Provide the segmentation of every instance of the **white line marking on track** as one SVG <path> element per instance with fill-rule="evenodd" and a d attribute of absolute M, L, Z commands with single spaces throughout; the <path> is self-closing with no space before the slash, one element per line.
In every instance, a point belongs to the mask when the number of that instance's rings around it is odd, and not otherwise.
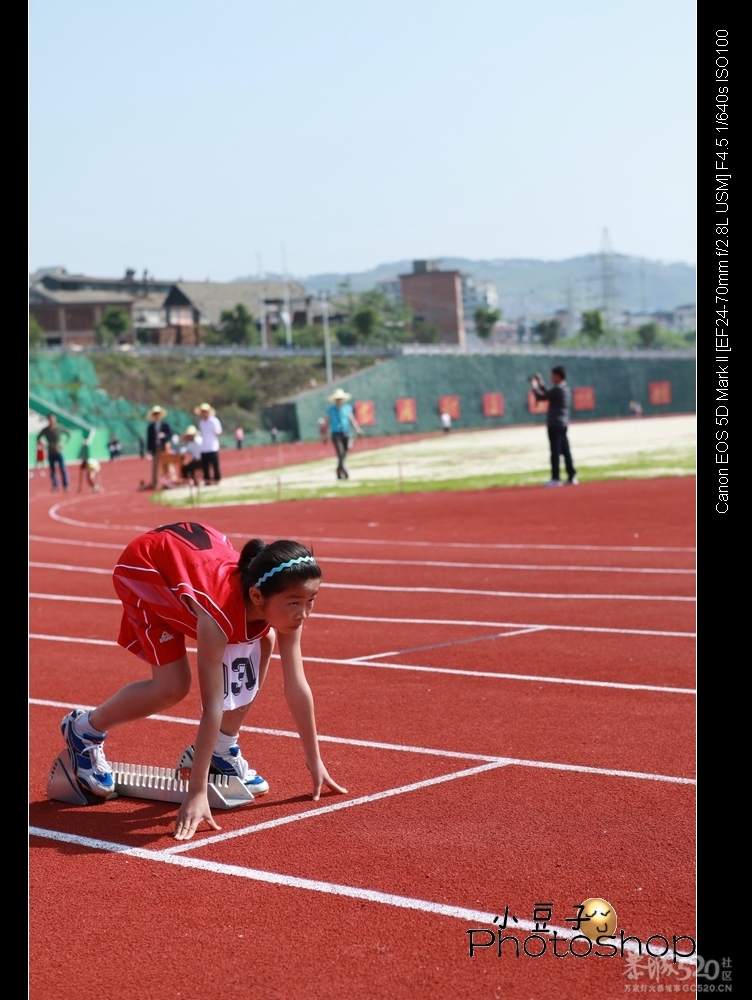
<path fill-rule="evenodd" d="M 106 569 L 102 568 L 90 567 L 58 563 L 50 563 L 34 561 L 29 561 L 28 566 L 32 568 L 49 569 L 61 571 L 76 572 L 112 576 L 113 571 L 110 567 Z"/>
<path fill-rule="evenodd" d="M 88 548 L 96 548 L 112 550 L 122 552 L 125 546 L 120 544 L 88 541 L 73 539 L 58 538 L 29 534 L 30 541 L 52 544 L 57 544 Z"/>
<path fill-rule="evenodd" d="M 620 567 L 575 565 L 527 564 L 443 561 L 359 559 L 321 555 L 316 559 L 323 564 L 336 563 L 359 565 L 375 565 L 396 567 L 407 566 L 441 568 L 462 568 L 484 570 L 506 570 L 560 572 L 595 572 L 682 575 L 696 575 L 695 568 L 688 569 L 632 567 Z"/>
<path fill-rule="evenodd" d="M 535 599 L 590 600 L 623 600 L 636 601 L 695 602 L 696 598 L 692 596 L 621 594 L 559 593 L 500 591 L 459 588 L 429 587 L 403 587 L 366 584 L 334 583 L 327 581 L 325 586 L 327 590 L 333 589 L 378 592 L 442 594 Z"/>
<path fill-rule="evenodd" d="M 422 747 L 323 735 L 319 734 L 318 741 L 368 748 L 410 753 L 464 760 L 476 760 L 495 764 L 499 758 L 495 755 L 484 755 Z M 81 708 L 86 711 L 93 710 L 95 706 L 53 700 L 29 698 L 29 704 L 45 707 L 51 707 L 65 709 Z M 241 731 L 286 738 L 300 739 L 297 731 L 290 731 L 248 726 L 241 726 Z M 152 720 L 195 726 L 198 725 L 198 720 L 182 717 L 156 714 L 147 717 Z"/>
<path fill-rule="evenodd" d="M 122 607 L 122 602 L 118 599 L 108 598 L 85 597 L 74 595 L 66 595 L 48 594 L 36 592 L 29 592 L 29 598 L 33 599 L 83 603 L 89 603 L 115 605 Z"/>
<path fill-rule="evenodd" d="M 225 833 L 210 836 L 198 842 L 184 844 L 162 851 L 166 854 L 186 853 L 209 844 L 217 843 L 295 822 L 308 819 L 352 807 L 379 801 L 383 799 L 429 787 L 457 779 L 466 777 L 509 765 L 507 761 L 496 761 L 456 772 L 427 779 L 421 781 L 352 799 L 312 808 L 302 812 L 255 824 Z"/>
<path fill-rule="evenodd" d="M 593 680 L 485 671 L 476 671 L 409 664 L 378 663 L 361 659 L 338 659 L 322 657 L 304 656 L 305 661 L 365 667 L 454 675 L 475 678 L 486 678 L 543 683 L 565 684 L 636 691 L 646 691 L 676 694 L 695 695 L 696 689 Z"/>
<path fill-rule="evenodd" d="M 477 641 L 486 641 L 496 639 L 506 638 L 548 630 L 544 627 L 540 626 L 526 628 L 510 631 L 489 636 L 485 636 L 457 641 L 460 643 L 471 643 Z M 402 655 L 404 651 L 389 651 L 379 653 L 369 654 L 362 656 L 350 658 L 350 662 L 357 662 L 361 661 L 365 663 L 371 660 L 387 657 Z M 449 642 L 421 648 L 439 648 L 442 646 L 450 646 L 454 644 Z"/>
<path fill-rule="evenodd" d="M 369 622 L 389 624 L 440 625 L 517 629 L 534 631 L 546 630 L 666 637 L 695 638 L 695 632 L 630 629 L 594 626 L 580 626 L 545 623 L 494 622 L 471 620 L 410 618 L 350 615 L 317 612 L 314 618 L 359 622 Z M 100 598 L 30 592 L 29 597 L 34 599 L 88 603 L 96 603 L 122 606 L 120 599 Z"/>
<path fill-rule="evenodd" d="M 367 889 L 214 862 L 198 858 L 133 847 L 122 844 L 34 826 L 29 826 L 30 836 L 131 857 L 141 860 L 174 865 L 184 868 L 251 880 L 284 887 L 311 891 L 457 919 L 472 925 L 480 924 L 495 927 L 493 921 L 499 914 Z M 558 937 L 569 940 L 581 932 L 571 927 L 556 927 L 549 925 L 548 932 L 556 930 Z M 518 922 L 507 929 L 507 933 L 516 930 L 528 932 L 536 930 L 536 924 L 520 917 Z M 638 954 L 638 946 L 627 939 L 623 945 L 624 951 Z M 693 957 L 678 957 L 678 962 L 694 966 L 696 962 Z"/>
<path fill-rule="evenodd" d="M 404 547 L 428 547 L 440 551 L 447 548 L 472 549 L 481 549 L 561 551 L 607 551 L 630 552 L 671 552 L 692 553 L 696 552 L 696 547 L 628 546 L 528 543 L 450 542 L 444 541 L 425 541 L 398 539 L 385 539 L 337 537 L 322 536 L 308 539 L 313 543 L 332 543 L 342 545 L 358 544 L 369 545 L 384 545 Z M 236 533 L 227 533 L 228 537 L 243 538 L 247 539 L 247 535 Z"/>
<path fill-rule="evenodd" d="M 375 592 L 419 593 L 519 598 L 579 600 L 619 600 L 642 601 L 692 602 L 697 599 L 693 596 L 621 594 L 551 593 L 483 590 L 477 589 L 433 587 L 406 587 L 364 584 L 326 582 L 326 588 Z M 34 568 L 112 576 L 112 570 L 68 564 L 30 561 L 29 566 Z"/>
<path fill-rule="evenodd" d="M 536 675 L 528 675 L 487 671 L 476 671 L 411 664 L 378 663 L 361 659 L 340 659 L 328 657 L 305 656 L 304 660 L 314 663 L 322 663 L 378 669 L 396 670 L 489 679 L 541 683 L 550 683 L 633 691 L 643 691 L 675 694 L 696 695 L 695 689 L 621 682 L 617 682 Z M 88 644 L 117 647 L 118 643 L 112 640 L 104 640 L 81 637 L 67 637 L 29 632 L 29 639 L 46 641 Z M 186 647 L 188 652 L 196 652 L 196 647 Z M 278 654 L 273 654 L 273 659 L 279 659 Z"/>
<path fill-rule="evenodd" d="M 460 756 L 464 759 L 481 759 L 491 763 L 505 764 L 551 770 L 568 771 L 612 777 L 618 777 L 657 781 L 667 783 L 696 785 L 695 779 L 626 770 L 599 768 L 590 766 L 513 758 L 499 755 L 481 757 L 477 755 L 463 754 L 459 755 L 453 752 L 435 751 L 419 748 L 403 747 L 408 752 L 428 752 L 448 756 Z M 78 707 L 90 711 L 94 706 L 43 700 L 29 698 L 29 703 L 43 707 L 73 708 Z M 147 717 L 151 720 L 189 725 L 198 727 L 200 720 L 172 716 L 155 715 Z M 276 735 L 296 739 L 300 739 L 296 731 L 268 730 L 242 726 L 241 730 L 255 733 Z M 318 735 L 321 742 L 334 742 L 378 748 L 382 748 L 386 745 Z"/>
<path fill-rule="evenodd" d="M 321 563 L 336 563 L 360 565 L 433 567 L 438 568 L 455 568 L 559 572 L 569 571 L 677 575 L 695 575 L 697 571 L 693 568 L 620 567 L 577 565 L 553 565 L 546 563 L 528 564 L 416 560 L 378 559 L 335 557 L 326 555 L 317 557 Z M 95 548 L 122 551 L 123 546 L 118 544 L 47 537 L 33 534 L 29 536 L 30 541 L 73 546 L 84 548 Z"/>
<path fill-rule="evenodd" d="M 384 545 L 406 547 L 429 547 L 437 550 L 458 548 L 463 549 L 499 549 L 555 551 L 606 551 L 629 552 L 671 552 L 692 553 L 696 552 L 696 547 L 656 546 L 622 546 L 532 543 L 509 543 L 428 541 L 320 536 L 308 539 L 313 543 L 332 543 L 342 545 Z M 153 530 L 156 526 L 108 524 L 99 522 L 79 521 L 60 514 L 60 510 L 79 502 L 79 497 L 53 504 L 48 513 L 52 519 L 73 526 L 106 530 L 117 530 L 132 531 L 141 533 Z M 248 534 L 227 532 L 227 537 L 248 540 Z M 112 491 L 111 496 L 125 491 Z"/>

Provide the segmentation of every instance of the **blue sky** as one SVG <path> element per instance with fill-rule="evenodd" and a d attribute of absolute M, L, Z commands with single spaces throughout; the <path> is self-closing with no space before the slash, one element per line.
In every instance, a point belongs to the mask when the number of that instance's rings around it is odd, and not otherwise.
<path fill-rule="evenodd" d="M 281 270 L 284 244 L 289 272 L 301 276 L 324 271 L 357 272 L 387 261 L 414 257 L 531 258 L 560 259 L 598 250 L 605 226 L 615 250 L 659 260 L 695 262 L 695 7 L 685 0 L 530 0 L 523 4 L 506 0 L 327 0 L 262 4 L 256 0 L 113 2 L 30 0 L 30 268 L 59 264 L 94 274 L 120 274 L 128 265 L 167 278 L 227 280 L 242 274 Z"/>

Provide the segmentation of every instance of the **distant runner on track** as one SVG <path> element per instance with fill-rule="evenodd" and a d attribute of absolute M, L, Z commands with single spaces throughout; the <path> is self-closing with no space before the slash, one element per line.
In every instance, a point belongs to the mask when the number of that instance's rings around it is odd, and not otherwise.
<path fill-rule="evenodd" d="M 239 776 L 254 796 L 268 792 L 268 784 L 245 762 L 237 742 L 240 726 L 264 680 L 276 639 L 282 664 L 286 699 L 302 742 L 306 763 L 313 780 L 313 800 L 318 800 L 323 784 L 336 792 L 347 792 L 331 779 L 320 757 L 312 694 L 305 675 L 301 652 L 301 627 L 311 611 L 320 585 L 321 571 L 309 550 L 295 541 L 281 540 L 268 545 L 255 538 L 238 553 L 223 534 L 204 524 L 183 522 L 160 527 L 136 538 L 122 553 L 114 570 L 113 585 L 124 606 L 118 643 L 151 665 L 153 678 L 130 683 L 93 711 L 74 710 L 62 720 L 61 727 L 79 783 L 90 792 L 105 798 L 113 791 L 112 773 L 102 746 L 110 728 L 164 711 L 185 698 L 191 686 L 191 671 L 185 647 L 185 635 L 197 639 L 199 683 L 203 710 L 194 747 L 189 791 L 178 813 L 174 838 L 189 840 L 203 821 L 218 830 L 207 802 L 207 781 L 209 772 Z"/>

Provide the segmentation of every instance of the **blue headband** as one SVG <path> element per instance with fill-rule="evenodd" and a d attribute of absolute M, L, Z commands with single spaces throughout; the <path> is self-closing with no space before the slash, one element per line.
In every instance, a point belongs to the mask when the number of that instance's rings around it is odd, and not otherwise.
<path fill-rule="evenodd" d="M 304 556 L 283 563 L 275 567 L 259 578 L 253 586 L 257 588 L 268 579 L 277 573 L 298 564 L 311 562 L 315 564 L 315 559 L 311 556 Z"/>

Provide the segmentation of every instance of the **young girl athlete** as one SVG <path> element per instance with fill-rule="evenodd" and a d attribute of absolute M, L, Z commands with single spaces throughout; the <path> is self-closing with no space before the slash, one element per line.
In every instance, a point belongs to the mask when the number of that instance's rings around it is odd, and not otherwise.
<path fill-rule="evenodd" d="M 102 746 L 111 727 L 163 711 L 183 699 L 190 689 L 191 673 L 185 645 L 185 635 L 197 639 L 198 678 L 203 709 L 195 745 L 188 793 L 179 810 L 174 837 L 179 840 L 190 840 L 203 820 L 213 829 L 220 829 L 212 817 L 207 800 L 208 771 L 237 775 L 256 796 L 269 790 L 266 781 L 248 767 L 237 744 L 240 725 L 264 679 L 276 638 L 283 669 L 285 696 L 303 745 L 306 763 L 313 780 L 313 799 L 318 800 L 323 785 L 343 794 L 347 791 L 331 779 L 319 754 L 312 695 L 304 671 L 301 653 L 301 627 L 311 612 L 322 574 L 309 550 L 295 541 L 279 540 L 267 546 L 257 538 L 247 543 L 239 555 L 223 534 L 204 524 L 182 522 L 157 528 L 135 539 L 123 552 L 114 570 L 113 583 L 124 607 L 118 643 L 152 665 L 152 679 L 130 683 L 93 711 L 74 710 L 61 723 L 78 781 L 87 791 L 106 798 L 113 790 L 113 777 Z"/>

